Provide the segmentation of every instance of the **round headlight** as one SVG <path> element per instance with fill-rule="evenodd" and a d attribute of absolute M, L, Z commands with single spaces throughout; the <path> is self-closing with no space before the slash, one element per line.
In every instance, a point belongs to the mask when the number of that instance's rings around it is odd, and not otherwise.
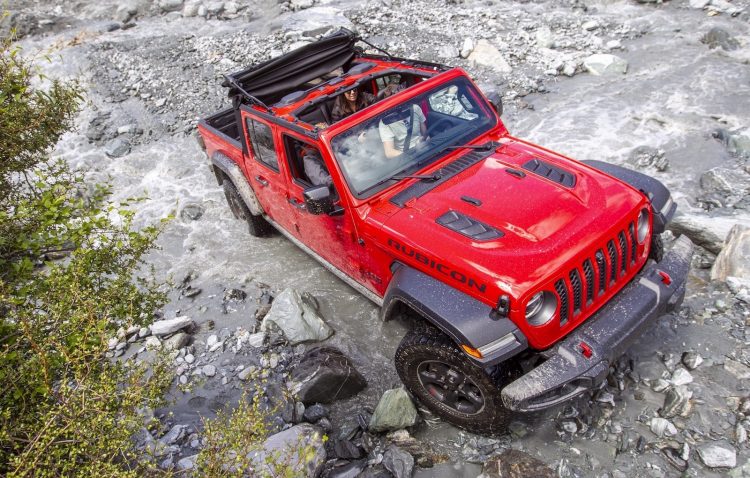
<path fill-rule="evenodd" d="M 637 239 L 639 243 L 643 243 L 646 238 L 648 234 L 650 225 L 649 222 L 649 215 L 648 210 L 644 208 L 639 215 L 638 219 L 637 228 Z"/>
<path fill-rule="evenodd" d="M 557 308 L 557 300 L 554 294 L 547 291 L 542 291 L 535 294 L 526 304 L 526 319 L 529 324 L 533 326 L 540 326 L 545 324 L 551 320 Z"/>

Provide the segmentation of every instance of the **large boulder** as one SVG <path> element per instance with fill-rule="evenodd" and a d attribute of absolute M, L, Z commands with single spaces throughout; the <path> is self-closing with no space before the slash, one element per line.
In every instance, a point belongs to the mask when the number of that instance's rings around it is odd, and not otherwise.
<path fill-rule="evenodd" d="M 726 239 L 724 247 L 718 255 L 711 270 L 711 280 L 725 281 L 730 276 L 742 279 L 750 279 L 750 227 L 737 224 L 730 231 Z"/>
<path fill-rule="evenodd" d="M 260 450 L 252 451 L 248 455 L 252 462 L 255 470 L 266 469 L 269 476 L 276 476 L 278 470 L 274 470 L 274 464 L 281 464 L 290 468 L 291 476 L 301 476 L 313 478 L 320 476 L 327 457 L 325 449 L 322 430 L 318 427 L 307 423 L 297 425 L 269 437 L 265 441 Z M 267 473 L 257 473 L 262 476 Z"/>
<path fill-rule="evenodd" d="M 264 317 L 261 327 L 262 331 L 267 332 L 272 323 L 277 326 L 282 332 L 291 345 L 294 345 L 305 342 L 325 340 L 333 334 L 333 329 L 326 324 L 318 314 L 312 301 L 303 298 L 296 290 L 288 288 L 276 297 L 268 314 Z"/>
<path fill-rule="evenodd" d="M 702 189 L 708 192 L 716 192 L 724 195 L 733 196 L 742 196 L 750 194 L 750 175 L 743 170 L 735 168 L 715 167 L 703 173 L 700 178 L 700 185 Z"/>
<path fill-rule="evenodd" d="M 597 76 L 615 74 L 626 74 L 628 67 L 627 61 L 615 55 L 609 54 L 595 54 L 586 58 L 583 64 L 586 70 L 590 73 Z"/>
<path fill-rule="evenodd" d="M 394 445 L 390 445 L 384 453 L 382 462 L 386 469 L 396 478 L 411 478 L 414 468 L 414 458 L 407 452 Z"/>
<path fill-rule="evenodd" d="M 418 416 L 417 411 L 411 399 L 405 389 L 402 387 L 386 391 L 381 398 L 371 418 L 369 426 L 370 431 L 375 432 L 381 432 L 401 429 L 412 426 L 416 423 Z"/>
<path fill-rule="evenodd" d="M 734 468 L 737 463 L 736 450 L 731 445 L 724 443 L 720 444 L 710 444 L 699 447 L 697 451 L 702 462 L 709 468 Z"/>
<path fill-rule="evenodd" d="M 724 240 L 736 222 L 734 218 L 711 217 L 693 214 L 682 214 L 678 213 L 668 225 L 667 228 L 677 236 L 684 235 L 690 239 L 693 243 L 702 247 L 715 254 L 719 253 L 723 247 Z"/>
<path fill-rule="evenodd" d="M 366 380 L 356 369 L 349 359 L 338 350 L 330 347 L 310 349 L 302 358 L 300 364 L 292 371 L 291 378 L 295 382 L 294 391 L 300 401 L 306 405 L 316 403 L 330 403 L 336 400 L 348 398 L 358 393 L 367 386 Z"/>
<path fill-rule="evenodd" d="M 513 69 L 501 54 L 498 49 L 488 42 L 487 40 L 481 39 L 477 43 L 473 50 L 468 56 L 468 60 L 475 64 L 492 68 L 498 72 L 503 73 L 510 73 Z"/>
<path fill-rule="evenodd" d="M 528 477 L 543 478 L 556 478 L 557 474 L 543 462 L 523 451 L 513 449 L 509 449 L 485 462 L 482 472 L 479 478 L 524 478 Z"/>

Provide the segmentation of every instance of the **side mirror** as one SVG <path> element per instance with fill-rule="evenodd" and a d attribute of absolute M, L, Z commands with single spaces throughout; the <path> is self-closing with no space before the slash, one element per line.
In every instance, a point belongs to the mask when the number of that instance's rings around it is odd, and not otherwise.
<path fill-rule="evenodd" d="M 486 95 L 491 105 L 494 109 L 497 112 L 498 116 L 502 116 L 503 111 L 502 96 L 497 92 L 491 92 Z"/>
<path fill-rule="evenodd" d="M 334 208 L 333 198 L 328 187 L 323 185 L 319 186 L 314 186 L 304 190 L 303 194 L 306 210 L 313 215 L 328 214 L 334 211 L 335 207 Z"/>

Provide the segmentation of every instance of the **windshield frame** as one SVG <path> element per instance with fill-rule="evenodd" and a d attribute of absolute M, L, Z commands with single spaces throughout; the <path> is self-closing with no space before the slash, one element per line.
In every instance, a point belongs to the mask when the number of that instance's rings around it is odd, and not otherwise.
<path fill-rule="evenodd" d="M 460 68 L 424 81 L 376 104 L 371 113 L 355 123 L 349 123 L 340 131 L 336 132 L 327 142 L 332 156 L 352 196 L 359 200 L 368 200 L 396 184 L 399 180 L 389 178 L 393 176 L 414 174 L 440 161 L 447 156 L 456 153 L 449 147 L 469 144 L 497 128 L 499 121 L 496 113 L 484 96 L 469 77 L 460 70 Z M 418 104 L 422 102 L 429 102 L 428 97 L 454 85 L 464 88 L 460 90 L 469 97 L 473 106 L 478 108 L 479 120 L 475 125 L 471 123 L 475 120 L 470 120 L 463 126 L 465 130 L 451 136 L 446 141 L 433 143 L 425 152 L 414 155 L 408 154 L 410 160 L 400 167 L 374 180 L 367 186 L 358 188 L 356 182 L 352 180 L 349 169 L 337 152 L 337 143 L 345 138 L 354 136 L 365 130 L 365 126 L 370 127 L 377 121 L 400 107 L 408 108 L 408 104 Z M 437 112 L 430 104 L 429 113 Z"/>

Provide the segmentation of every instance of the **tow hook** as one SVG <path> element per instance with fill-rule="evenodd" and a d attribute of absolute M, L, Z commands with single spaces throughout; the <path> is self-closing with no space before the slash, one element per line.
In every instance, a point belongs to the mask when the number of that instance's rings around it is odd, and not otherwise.
<path fill-rule="evenodd" d="M 661 278 L 663 283 L 667 286 L 671 285 L 672 280 L 670 275 L 666 272 L 659 270 L 657 270 L 658 274 Z"/>

